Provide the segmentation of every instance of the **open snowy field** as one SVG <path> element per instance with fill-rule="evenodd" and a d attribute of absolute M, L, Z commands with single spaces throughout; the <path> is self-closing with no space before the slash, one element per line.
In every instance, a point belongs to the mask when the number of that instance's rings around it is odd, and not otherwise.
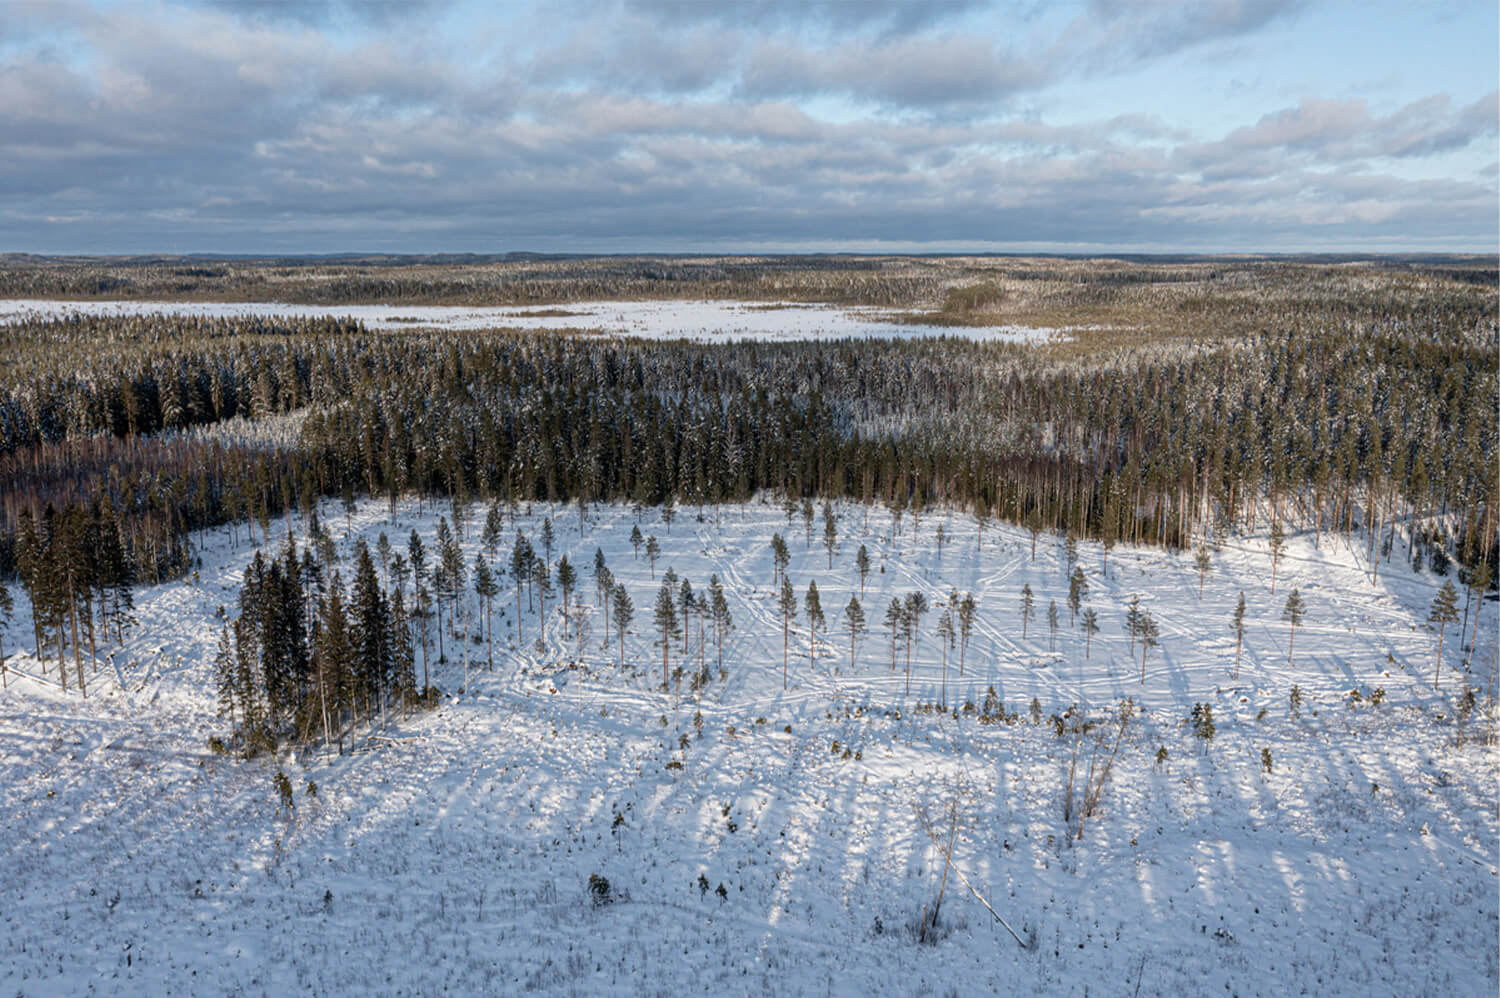
<path fill-rule="evenodd" d="M 0 703 L 0 987 L 6 995 L 162 993 L 960 994 L 1493 995 L 1500 981 L 1496 750 L 1483 744 L 1482 710 L 1460 736 L 1454 705 L 1465 677 L 1486 697 L 1496 654 L 1496 607 L 1485 605 L 1473 654 L 1450 624 L 1439 692 L 1433 693 L 1438 634 L 1424 621 L 1440 580 L 1402 564 L 1403 543 L 1372 583 L 1362 544 L 1292 536 L 1273 576 L 1265 537 L 1229 539 L 1202 588 L 1191 554 L 1078 544 L 1100 631 L 1088 642 L 1067 608 L 1069 565 L 1061 539 L 1027 532 L 938 511 L 895 525 L 888 511 L 840 503 L 834 554 L 775 502 L 680 512 L 670 529 L 651 508 L 639 522 L 663 550 L 654 567 L 630 545 L 631 509 L 594 506 L 581 530 L 577 507 L 523 506 L 500 546 L 503 561 L 519 525 L 537 548 L 544 515 L 581 576 L 570 620 L 553 598 L 541 620 L 509 587 L 495 600 L 495 667 L 474 640 L 432 672 L 446 696 L 434 712 L 360 730 L 355 752 L 242 760 L 210 754 L 206 739 L 218 733 L 211 672 L 220 605 L 232 607 L 252 549 L 225 529 L 202 538 L 199 578 L 139 591 L 137 636 L 93 676 L 88 699 L 12 673 Z M 662 655 L 650 612 L 667 567 L 701 591 L 719 574 L 736 626 L 707 686 L 661 690 Z M 440 507 L 365 502 L 348 523 L 337 503 L 323 506 L 349 577 L 353 536 L 433 539 Z M 596 546 L 635 599 L 633 633 L 608 645 L 590 574 Z M 791 627 L 786 690 L 770 538 L 784 534 L 800 610 Z M 945 655 L 935 627 L 951 593 L 973 593 L 978 609 L 961 676 L 957 648 Z M 908 680 L 904 646 L 892 657 L 885 607 L 914 591 L 927 597 Z M 1104 767 L 1125 697 L 1135 708 L 1080 840 L 1075 816 L 1089 766 Z M 872 562 L 862 602 L 870 627 L 851 661 L 843 608 L 861 588 L 855 553 L 864 544 Z M 1135 594 L 1161 630 L 1144 666 L 1123 625 Z M 12 666 L 39 677 L 21 600 L 4 643 Z M 689 328 L 686 317 L 645 319 L 641 304 L 594 306 L 607 321 Z M 829 625 L 811 650 L 800 600 L 816 580 Z M 935 940 L 918 941 L 914 927 L 940 894 L 950 833 L 952 862 Z M 1294 586 L 1308 604 L 1291 659 L 1282 606 Z M 297 789 L 295 815 L 280 815 L 272 777 L 280 766 Z M 1237 680 L 1231 615 L 1242 591 L 1249 610 Z M 714 306 L 743 329 L 787 315 Z M 1213 738 L 1195 734 L 1194 704 L 1212 708 Z M 1035 618 L 1022 620 L 1022 585 L 1035 592 Z M 470 565 L 481 544 L 472 524 L 463 543 Z M 975 899 L 966 879 L 1026 945 Z"/>
<path fill-rule="evenodd" d="M 938 335 L 1004 342 L 1030 342 L 1066 336 L 1066 331 L 1009 326 L 951 327 L 888 322 L 889 310 L 867 307 L 752 302 L 671 300 L 584 302 L 538 308 L 395 305 L 345 305 L 333 307 L 251 302 L 216 303 L 136 301 L 77 301 L 0 299 L 0 323 L 77 314 L 116 316 L 163 314 L 220 317 L 240 316 L 353 317 L 372 329 L 429 328 L 452 330 L 506 328 L 525 329 L 584 330 L 602 335 L 721 342 L 748 340 L 803 340 L 853 338 L 913 338 Z"/>

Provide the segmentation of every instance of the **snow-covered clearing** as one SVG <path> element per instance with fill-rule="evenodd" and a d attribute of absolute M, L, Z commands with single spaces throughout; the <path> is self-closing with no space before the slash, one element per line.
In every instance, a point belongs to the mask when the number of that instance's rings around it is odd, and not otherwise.
<path fill-rule="evenodd" d="M 650 339 L 688 339 L 705 342 L 863 338 L 899 339 L 938 335 L 1003 342 L 1043 341 L 1069 335 L 1068 331 L 1014 326 L 946 327 L 888 322 L 889 309 L 811 304 L 673 300 L 580 302 L 533 308 L 394 305 L 311 306 L 280 303 L 218 303 L 134 301 L 77 301 L 0 299 L 0 323 L 77 314 L 119 316 L 162 314 L 219 317 L 246 316 L 353 317 L 373 329 L 428 328 L 455 330 L 499 328 L 573 330 Z"/>
<path fill-rule="evenodd" d="M 940 994 L 1494 994 L 1497 984 L 1497 815 L 1495 756 L 1475 722 L 1458 749 L 1453 705 L 1466 653 L 1450 625 L 1441 693 L 1431 692 L 1437 637 L 1424 622 L 1437 583 L 1394 562 L 1371 584 L 1360 545 L 1299 535 L 1288 542 L 1272 597 L 1265 538 L 1235 539 L 1217 554 L 1201 600 L 1191 555 L 1079 545 L 1100 627 L 1088 656 L 1066 606 L 1068 565 L 1060 542 L 992 525 L 977 544 L 974 519 L 954 513 L 906 518 L 899 535 L 885 510 L 837 505 L 839 542 L 830 570 L 816 521 L 811 542 L 776 504 L 681 511 L 670 532 L 651 509 L 640 526 L 663 546 L 655 571 L 632 555 L 628 507 L 595 507 L 581 536 L 576 507 L 523 506 L 520 524 L 535 545 L 547 513 L 580 577 L 582 647 L 553 599 L 544 623 L 523 607 L 524 643 L 512 649 L 515 591 L 497 598 L 495 669 L 476 643 L 434 673 L 447 697 L 435 712 L 377 728 L 353 753 L 244 761 L 210 755 L 205 740 L 217 732 L 210 667 L 221 605 L 231 606 L 251 550 L 223 530 L 202 539 L 201 578 L 141 591 L 137 637 L 93 678 L 88 700 L 15 675 L 0 701 L 0 987 L 6 994 L 188 993 Z M 721 679 L 665 694 L 650 607 L 667 566 L 702 590 L 719 573 L 735 620 Z M 1126 696 L 1139 707 L 1082 841 L 1071 840 L 1063 816 L 1073 738 L 1058 739 L 1048 716 L 1079 703 L 1100 721 Z M 816 579 L 829 625 L 810 666 L 805 616 L 793 624 L 789 689 L 782 691 L 782 628 L 772 588 L 771 534 L 786 535 L 798 601 Z M 944 865 L 918 814 L 945 840 L 956 805 L 955 866 L 1033 948 L 1023 950 L 951 874 L 936 945 L 918 943 L 911 928 L 937 896 Z M 596 544 L 637 605 L 623 670 L 614 636 L 606 648 L 590 572 Z M 953 589 L 979 600 L 964 675 L 950 655 L 946 715 L 923 708 L 943 695 L 937 616 Z M 881 621 L 893 595 L 927 594 L 909 693 Z M 364 503 L 352 531 L 372 542 L 384 530 L 399 550 L 414 525 L 431 544 L 438 512 Z M 842 609 L 859 585 L 854 556 L 863 542 L 873 563 L 863 603 L 871 627 L 851 668 Z M 1136 592 L 1162 629 L 1142 682 L 1122 621 Z M 1486 687 L 1495 655 L 1495 608 L 1486 605 L 1470 681 Z M 1295 585 L 1309 604 L 1290 665 L 1281 607 Z M 1250 620 L 1238 681 L 1229 615 L 1243 590 Z M 280 764 L 297 788 L 295 818 L 279 817 L 271 778 Z M 5 642 L 13 665 L 35 675 L 39 663 L 13 651 L 29 634 L 21 604 Z M 1015 723 L 984 724 L 963 705 L 982 705 L 991 686 Z M 1205 743 L 1186 722 L 1195 702 L 1211 705 L 1217 736 Z M 1028 583 L 1037 596 L 1036 616 L 1023 639 L 1018 592 Z M 1385 703 L 1351 707 L 1346 694 L 1381 687 Z M 614 903 L 593 904 L 589 876 L 607 878 Z M 1056 599 L 1062 621 L 1051 651 L 1047 604 Z M 329 503 L 324 523 L 342 532 L 345 514 Z M 1294 682 L 1305 695 L 1300 718 L 1288 712 Z M 1078 787 L 1095 741 L 1082 740 Z"/>

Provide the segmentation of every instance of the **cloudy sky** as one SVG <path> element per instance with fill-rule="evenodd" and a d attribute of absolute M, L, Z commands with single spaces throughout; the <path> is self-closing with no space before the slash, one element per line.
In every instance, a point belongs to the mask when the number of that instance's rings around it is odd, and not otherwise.
<path fill-rule="evenodd" d="M 722 3 L 703 0 L 507 3 L 430 0 L 210 0 L 171 2 L 0 0 L 0 250 L 57 253 L 204 252 L 805 251 L 1153 251 L 1446 250 L 1495 252 L 1500 234 L 1500 141 L 1497 137 L 1500 18 L 1495 1 L 1370 3 L 1275 0 L 976 2 L 970 0 Z"/>

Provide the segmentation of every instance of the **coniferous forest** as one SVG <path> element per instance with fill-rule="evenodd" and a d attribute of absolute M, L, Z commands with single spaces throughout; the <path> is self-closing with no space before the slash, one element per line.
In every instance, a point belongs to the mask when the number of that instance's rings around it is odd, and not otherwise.
<path fill-rule="evenodd" d="M 1493 258 L 912 258 L 888 257 L 0 260 L 0 520 L 0 751 L 46 755 L 45 797 L 17 781 L 13 822 L 67 808 L 79 855 L 153 855 L 145 874 L 115 863 L 75 892 L 81 924 L 152 923 L 189 868 L 192 905 L 262 900 L 267 925 L 225 908 L 202 926 L 302 952 L 289 934 L 326 924 L 438 964 L 458 950 L 426 938 L 432 925 L 472 948 L 447 976 L 456 989 L 585 990 L 640 976 L 594 946 L 649 964 L 697 960 L 652 919 L 717 926 L 724 911 L 775 943 L 701 971 L 732 993 L 744 972 L 775 981 L 808 958 L 779 949 L 788 923 L 849 981 L 961 962 L 987 992 L 1014 976 L 1039 992 L 1132 953 L 1134 978 L 1180 994 L 1210 971 L 1265 991 L 1281 971 L 1242 971 L 1241 942 L 1367 991 L 1445 980 L 1440 936 L 1460 940 L 1462 982 L 1495 979 L 1494 923 L 1491 772 L 1500 666 L 1493 639 L 1500 513 L 1500 269 Z M 589 321 L 628 302 L 734 303 L 734 322 L 818 303 L 840 316 L 840 334 L 628 335 Z M 124 949 L 126 980 L 165 981 L 181 956 L 232 981 L 220 944 L 174 930 L 170 947 Z M 268 976 L 290 989 L 348 971 L 352 986 L 424 988 L 428 971 L 331 967 Z M 215 829 L 187 859 L 151 852 L 162 822 Z M 34 934 L 11 946 L 29 973 L 53 975 L 51 943 Z M 428 307 L 497 310 L 494 325 L 442 328 Z M 1371 948 L 1354 966 L 1306 952 L 1309 924 L 1330 952 Z M 526 934 L 577 929 L 566 958 Z M 120 801 L 132 801 L 127 850 L 112 836 Z M 1360 910 L 1347 926 L 1306 911 Z M 567 328 L 523 328 L 539 315 Z"/>

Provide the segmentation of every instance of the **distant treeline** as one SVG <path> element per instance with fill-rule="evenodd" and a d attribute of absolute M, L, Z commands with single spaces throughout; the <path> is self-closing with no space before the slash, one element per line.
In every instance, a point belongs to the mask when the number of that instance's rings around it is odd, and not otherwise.
<path fill-rule="evenodd" d="M 192 570 L 194 530 L 229 522 L 263 538 L 272 518 L 308 513 L 321 497 L 436 495 L 457 503 L 490 499 L 706 504 L 745 499 L 766 490 L 798 497 L 844 497 L 906 509 L 941 503 L 1042 531 L 1185 548 L 1272 520 L 1288 530 L 1363 532 L 1368 555 L 1389 551 L 1396 534 L 1470 567 L 1497 557 L 1495 302 L 1460 286 L 1358 272 L 1344 297 L 1291 277 L 1249 299 L 1182 292 L 1180 283 L 1141 286 L 1204 324 L 1242 313 L 1269 324 L 1264 332 L 1194 341 L 1175 336 L 1120 345 L 1105 332 L 1052 348 L 953 339 L 718 344 L 651 342 L 549 333 L 416 331 L 372 334 L 353 321 L 80 316 L 0 327 L 0 573 L 32 585 L 61 571 L 38 563 L 75 553 L 80 521 L 118 545 L 120 566 L 71 587 L 109 588 L 123 578 L 150 582 Z M 42 644 L 56 644 L 75 611 L 50 611 L 35 623 Z M 961 300 L 966 307 L 1005 307 L 1006 296 L 985 288 Z"/>

